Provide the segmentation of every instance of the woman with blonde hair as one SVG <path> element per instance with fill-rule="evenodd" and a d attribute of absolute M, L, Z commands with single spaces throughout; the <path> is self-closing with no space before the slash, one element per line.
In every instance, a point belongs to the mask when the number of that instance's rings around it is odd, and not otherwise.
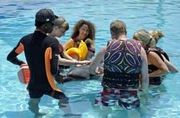
<path fill-rule="evenodd" d="M 160 38 L 161 39 L 163 36 L 164 38 L 164 35 L 162 31 L 156 30 L 151 30 L 149 31 L 148 31 L 151 36 L 155 39 L 156 43 L 157 44 Z"/>
<path fill-rule="evenodd" d="M 75 65 L 81 64 L 81 65 L 85 64 L 89 64 L 91 62 L 86 60 L 80 61 L 78 61 L 74 59 L 65 53 L 64 49 L 63 48 L 63 47 L 59 41 L 59 55 L 60 53 L 59 60 L 59 71 L 58 69 L 59 73 L 55 76 L 55 78 L 58 83 L 61 82 L 64 76 L 62 73 L 63 71 L 63 69 L 68 68 L 70 67 L 68 66 Z M 69 29 L 69 25 L 67 21 L 66 21 L 64 17 L 60 16 L 56 18 L 53 23 L 54 24 L 53 29 L 51 33 L 49 33 L 49 36 L 55 37 L 57 39 L 64 35 L 67 30 Z"/>
<path fill-rule="evenodd" d="M 165 57 L 161 52 L 161 51 L 158 50 L 154 47 L 153 47 L 155 43 L 156 43 L 154 37 L 153 39 L 149 32 L 143 29 L 141 29 L 134 33 L 133 39 L 140 41 L 142 45 L 145 49 L 147 54 L 148 63 L 149 75 L 150 80 L 150 84 L 154 85 L 158 85 L 161 84 L 162 77 L 169 72 L 177 72 L 177 70 Z"/>
<path fill-rule="evenodd" d="M 162 32 L 158 30 L 152 30 L 148 31 L 150 35 L 154 40 L 155 41 L 153 46 L 151 47 L 153 47 L 160 52 L 162 53 L 160 54 L 163 54 L 168 61 L 170 60 L 168 54 L 161 48 L 157 46 L 158 41 L 163 37 L 164 37 L 164 36 L 163 32 Z"/>

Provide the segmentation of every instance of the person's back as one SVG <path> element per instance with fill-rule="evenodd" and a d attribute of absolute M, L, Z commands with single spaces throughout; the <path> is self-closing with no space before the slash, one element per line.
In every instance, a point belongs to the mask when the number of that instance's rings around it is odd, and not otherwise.
<path fill-rule="evenodd" d="M 131 40 L 132 41 L 126 40 L 115 40 L 111 42 L 107 48 L 104 58 L 104 72 L 103 83 L 102 83 L 105 88 L 107 86 L 111 88 L 126 89 L 130 88 L 133 89 L 137 89 L 139 85 L 139 75 L 141 71 L 141 66 L 142 62 L 140 54 L 141 54 L 141 45 L 135 41 Z"/>
<path fill-rule="evenodd" d="M 57 47 L 58 47 L 58 41 L 54 38 L 48 36 L 39 31 L 35 31 L 34 33 L 26 36 L 21 39 L 22 45 L 23 43 L 24 50 L 28 65 L 30 69 L 31 73 L 31 77 L 30 81 L 28 85 L 28 89 L 49 89 L 50 87 L 50 85 L 48 81 L 48 76 L 45 74 L 49 71 L 51 71 L 50 69 L 46 67 L 47 62 L 48 62 L 47 58 L 44 57 L 47 55 L 48 55 L 48 50 L 50 51 L 53 45 Z M 53 66 L 51 67 L 53 71 L 53 73 L 51 74 L 56 74 L 57 69 L 55 68 L 57 67 L 52 68 Z M 54 49 L 56 49 L 55 47 Z M 55 53 L 54 51 L 53 53 Z"/>
<path fill-rule="evenodd" d="M 125 23 L 119 20 L 116 20 L 111 23 L 110 27 L 112 40 L 109 42 L 104 56 L 104 74 L 102 82 L 103 90 L 101 94 L 102 100 L 101 98 L 101 103 L 106 106 L 108 106 L 114 104 L 118 101 L 118 104 L 122 107 L 126 109 L 130 109 L 139 107 L 140 106 L 140 102 L 137 93 L 140 86 L 143 90 L 147 90 L 148 82 L 148 81 L 147 58 L 144 50 L 140 44 L 141 43 L 131 40 L 132 41 L 127 40 L 126 34 L 127 34 L 126 30 L 126 26 Z M 99 103 L 98 99 L 96 102 Z"/>

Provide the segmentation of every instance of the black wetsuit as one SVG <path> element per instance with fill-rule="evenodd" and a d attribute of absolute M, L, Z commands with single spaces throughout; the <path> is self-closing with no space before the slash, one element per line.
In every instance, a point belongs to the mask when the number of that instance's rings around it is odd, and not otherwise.
<path fill-rule="evenodd" d="M 24 63 L 24 62 L 18 59 L 17 57 L 20 53 L 24 51 L 25 52 L 25 56 L 30 70 L 31 76 L 28 86 L 29 93 L 31 98 L 39 98 L 46 94 L 58 99 L 65 96 L 63 92 L 56 87 L 54 81 L 54 77 L 58 72 L 58 59 L 57 55 L 59 54 L 59 43 L 57 39 L 50 37 L 45 34 L 44 34 L 39 31 L 35 31 L 34 33 L 24 36 L 19 42 L 15 48 L 11 51 L 7 57 L 7 60 L 15 64 L 20 65 Z"/>
<path fill-rule="evenodd" d="M 164 62 L 163 55 L 168 61 L 169 59 L 169 58 L 166 52 L 164 52 L 161 48 L 157 47 L 155 47 L 147 51 L 147 55 L 149 52 L 154 52 L 160 57 L 163 62 Z M 165 76 L 161 76 L 159 77 L 150 77 L 150 79 L 149 84 L 152 85 L 160 85 L 161 84 L 163 79 Z M 154 66 L 156 65 L 151 64 L 149 65 L 148 66 L 149 73 L 151 73 L 158 70 L 158 67 Z"/>

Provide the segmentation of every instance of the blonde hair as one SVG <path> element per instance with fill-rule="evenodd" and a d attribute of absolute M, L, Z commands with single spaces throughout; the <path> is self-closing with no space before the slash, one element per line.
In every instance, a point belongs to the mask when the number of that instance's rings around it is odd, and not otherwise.
<path fill-rule="evenodd" d="M 134 34 L 133 39 L 137 40 L 142 42 L 142 44 L 148 47 L 154 47 L 156 43 L 156 42 L 152 36 L 151 36 L 149 32 L 144 29 L 143 29 L 136 31 Z"/>
<path fill-rule="evenodd" d="M 164 36 L 163 32 L 158 30 L 153 30 L 149 31 L 149 33 L 155 40 L 157 44 L 158 40 Z"/>
<path fill-rule="evenodd" d="M 61 17 L 56 18 L 54 22 L 53 21 L 55 27 L 56 26 L 64 28 L 66 31 L 69 29 L 69 25 L 64 18 L 65 17 L 59 16 Z"/>

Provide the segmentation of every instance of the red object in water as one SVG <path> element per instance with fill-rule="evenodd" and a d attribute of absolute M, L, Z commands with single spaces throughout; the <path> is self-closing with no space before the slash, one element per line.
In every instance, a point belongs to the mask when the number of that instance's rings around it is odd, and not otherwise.
<path fill-rule="evenodd" d="M 28 84 L 28 83 L 30 79 L 30 72 L 29 68 L 27 64 L 22 64 L 19 71 L 18 72 L 18 77 L 20 82 L 24 84 Z"/>

